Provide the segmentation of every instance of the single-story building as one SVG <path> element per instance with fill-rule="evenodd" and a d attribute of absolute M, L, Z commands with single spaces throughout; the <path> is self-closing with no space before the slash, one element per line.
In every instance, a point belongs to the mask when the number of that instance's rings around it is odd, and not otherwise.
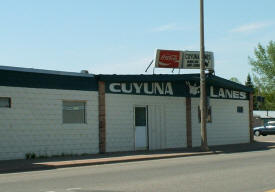
<path fill-rule="evenodd" d="M 200 106 L 199 98 L 200 90 L 199 86 L 200 78 L 199 74 L 159 75 L 99 75 L 31 69 L 1 66 L 0 71 L 0 133 L 2 137 L 0 141 L 0 160 L 25 158 L 27 153 L 34 153 L 38 156 L 47 156 L 67 154 L 92 154 L 110 152 L 195 147 L 200 146 L 201 141 L 200 132 Z M 242 143 L 248 143 L 253 141 L 252 124 L 252 108 L 253 104 L 252 89 L 247 87 L 211 74 L 207 74 L 207 137 L 209 146 Z"/>
<path fill-rule="evenodd" d="M 267 111 L 269 110 L 263 111 L 255 111 L 257 110 L 253 111 L 253 127 L 262 126 L 269 121 L 275 121 L 275 111 Z"/>

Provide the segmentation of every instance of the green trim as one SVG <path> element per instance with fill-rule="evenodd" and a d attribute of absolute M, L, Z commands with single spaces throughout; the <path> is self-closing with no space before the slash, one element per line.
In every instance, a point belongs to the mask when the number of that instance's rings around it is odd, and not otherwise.
<path fill-rule="evenodd" d="M 17 71 L 7 70 L 1 70 L 0 68 L 0 86 L 20 87 L 35 88 L 57 89 L 72 90 L 95 91 L 99 90 L 98 89 L 97 81 L 94 77 L 70 75 L 65 75 L 51 74 L 32 72 Z"/>
<path fill-rule="evenodd" d="M 198 86 L 200 82 L 200 74 L 169 74 L 147 75 L 96 75 L 76 73 L 72 73 L 53 71 L 30 69 L 11 67 L 5 67 L 1 66 L 0 69 L 0 86 L 26 87 L 33 88 L 63 89 L 68 90 L 73 90 L 98 91 L 98 81 L 102 81 L 108 83 L 150 83 L 154 82 L 163 83 L 168 82 L 172 83 L 177 96 L 188 96 L 189 94 L 188 87 L 185 82 L 189 82 Z M 248 93 L 253 92 L 253 89 L 245 86 L 225 79 L 211 74 L 206 74 L 206 81 L 207 87 L 211 86 L 224 88 L 232 90 L 240 91 Z"/>
<path fill-rule="evenodd" d="M 175 75 L 165 74 L 162 74 L 158 75 L 97 75 L 98 80 L 110 83 L 113 82 L 120 82 L 118 83 L 126 82 L 124 83 L 131 82 L 179 82 L 183 83 L 185 81 L 190 81 L 199 84 L 200 80 L 200 74 L 185 74 Z M 207 86 L 221 87 L 239 91 L 247 92 L 248 93 L 253 92 L 253 89 L 251 88 L 234 82 L 214 75 L 208 74 L 206 76 L 206 82 Z"/>

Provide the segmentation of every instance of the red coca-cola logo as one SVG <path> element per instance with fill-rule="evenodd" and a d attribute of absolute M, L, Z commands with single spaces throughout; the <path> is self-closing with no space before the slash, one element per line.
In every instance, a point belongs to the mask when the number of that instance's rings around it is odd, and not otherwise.
<path fill-rule="evenodd" d="M 178 68 L 180 64 L 180 58 L 181 56 L 180 51 L 174 51 L 164 50 L 160 50 L 159 53 L 158 67 L 169 68 Z"/>

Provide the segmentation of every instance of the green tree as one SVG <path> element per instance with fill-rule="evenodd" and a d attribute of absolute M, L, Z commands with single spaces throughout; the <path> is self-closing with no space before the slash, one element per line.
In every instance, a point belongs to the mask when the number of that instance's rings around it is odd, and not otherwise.
<path fill-rule="evenodd" d="M 275 110 L 275 43 L 274 41 L 270 41 L 266 47 L 262 46 L 259 42 L 258 47 L 254 49 L 255 58 L 253 58 L 249 57 L 249 62 L 252 67 L 253 75 L 253 82 L 254 80 L 256 90 L 255 95 L 258 96 L 263 96 L 265 99 L 264 105 L 262 105 L 261 109 L 268 110 Z"/>
<path fill-rule="evenodd" d="M 254 89 L 253 105 L 253 109 L 256 110 L 261 110 L 259 109 L 263 108 L 263 97 L 261 96 L 259 96 L 258 91 L 258 89 L 254 87 L 254 85 L 252 81 L 251 75 L 249 73 L 247 76 L 247 79 L 245 83 L 246 86 Z"/>
<path fill-rule="evenodd" d="M 245 85 L 251 88 L 255 88 L 254 87 L 250 74 L 248 74 L 247 79 L 245 83 Z"/>
<path fill-rule="evenodd" d="M 239 79 L 235 77 L 231 77 L 229 80 L 237 83 L 242 84 L 239 80 Z"/>

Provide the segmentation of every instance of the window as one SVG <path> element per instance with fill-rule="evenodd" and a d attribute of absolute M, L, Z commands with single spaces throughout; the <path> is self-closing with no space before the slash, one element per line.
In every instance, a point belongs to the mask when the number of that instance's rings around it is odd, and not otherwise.
<path fill-rule="evenodd" d="M 269 126 L 275 126 L 275 121 L 270 121 L 266 123 L 268 127 Z"/>
<path fill-rule="evenodd" d="M 82 101 L 63 101 L 63 123 L 74 124 L 82 124 L 86 123 L 86 102 Z"/>
<path fill-rule="evenodd" d="M 11 98 L 5 97 L 0 97 L 0 108 L 10 108 L 11 106 Z"/>
<path fill-rule="evenodd" d="M 135 107 L 135 126 L 146 126 L 146 107 Z"/>
<path fill-rule="evenodd" d="M 238 106 L 237 109 L 238 114 L 239 113 L 243 113 L 243 107 L 242 106 Z"/>
<path fill-rule="evenodd" d="M 207 121 L 208 123 L 212 122 L 212 115 L 211 106 L 208 106 L 206 114 L 207 115 L 206 119 L 207 117 Z M 201 111 L 199 105 L 198 107 L 198 117 L 200 123 L 201 121 Z"/>

